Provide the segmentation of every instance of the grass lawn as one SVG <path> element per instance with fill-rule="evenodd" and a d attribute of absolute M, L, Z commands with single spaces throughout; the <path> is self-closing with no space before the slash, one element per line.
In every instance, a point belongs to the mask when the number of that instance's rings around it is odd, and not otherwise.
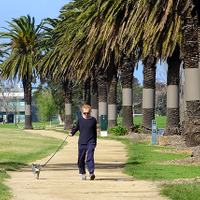
<path fill-rule="evenodd" d="M 166 124 L 166 116 L 156 116 L 155 119 L 157 123 L 157 127 L 158 129 L 162 129 L 165 128 Z M 133 121 L 135 125 L 141 125 L 142 121 L 142 116 L 137 116 L 135 117 L 134 117 Z"/>
<path fill-rule="evenodd" d="M 139 180 L 143 180 L 160 181 L 168 180 L 198 178 L 199 176 L 200 166 L 172 165 L 174 164 L 159 164 L 158 162 L 170 160 L 181 159 L 189 157 L 190 155 L 183 154 L 167 153 L 166 152 L 167 149 L 172 149 L 171 147 L 167 147 L 153 146 L 149 144 L 151 143 L 146 141 L 144 142 L 138 142 L 134 143 L 122 137 L 107 137 L 103 139 L 114 139 L 123 142 L 126 146 L 128 154 L 128 159 L 126 165 L 124 169 L 124 173 L 130 175 Z M 200 200 L 200 185 L 196 183 L 192 183 L 190 184 L 165 184 L 161 185 L 161 194 L 166 196 L 173 200 Z M 165 150 L 165 153 L 161 151 L 162 149 Z"/>
<path fill-rule="evenodd" d="M 5 125 L 4 128 L 0 128 L 0 184 L 0 200 L 7 200 L 11 198 L 11 193 L 10 195 L 9 190 L 3 183 L 6 178 L 9 178 L 7 171 L 15 170 L 24 165 L 47 156 L 51 153 L 57 150 L 58 146 L 61 144 L 62 140 L 43 136 L 34 134 L 31 134 L 19 129 L 12 128 L 8 128 L 7 129 Z"/>
<path fill-rule="evenodd" d="M 127 161 L 125 169 L 124 167 L 124 172 L 138 179 L 149 180 L 167 180 L 182 179 L 187 178 L 185 179 L 195 178 L 199 177 L 200 166 L 186 166 L 182 165 L 162 164 L 158 164 L 157 162 L 170 160 L 181 159 L 189 157 L 189 155 L 170 153 L 163 153 L 159 150 L 166 149 L 170 149 L 169 147 L 165 147 L 153 146 L 148 143 L 150 142 L 136 143 L 132 143 L 129 141 L 125 141 L 127 146 L 128 154 L 129 159 Z M 200 199 L 200 185 L 195 183 L 189 184 L 166 184 L 162 185 L 162 189 L 161 194 L 165 195 L 169 197 L 174 200 L 196 200 Z"/>
<path fill-rule="evenodd" d="M 200 198 L 200 185 L 199 183 L 195 183 L 191 184 L 187 183 L 185 184 L 167 184 L 163 185 L 164 190 L 163 188 L 162 194 L 168 196 L 170 199 L 175 200 L 199 200 Z"/>
<path fill-rule="evenodd" d="M 157 127 L 158 129 L 162 129 L 165 128 L 166 124 L 166 116 L 156 116 L 155 119 L 157 123 Z M 134 125 L 138 125 L 141 126 L 142 122 L 142 116 L 135 116 L 133 119 L 133 121 Z M 122 118 L 120 117 L 118 117 L 117 121 L 118 125 L 122 125 Z"/>
<path fill-rule="evenodd" d="M 58 125 L 59 123 L 58 121 L 55 121 L 51 122 L 33 122 L 32 124 L 33 128 L 38 128 L 42 129 L 46 126 L 49 126 L 51 123 L 52 127 L 54 125 Z M 21 127 L 22 128 L 24 127 L 24 123 L 15 123 L 17 124 L 13 123 L 6 123 L 4 124 L 0 124 L 0 128 L 15 128 L 19 127 L 19 128 Z"/>
<path fill-rule="evenodd" d="M 170 160 L 181 159 L 189 157 L 189 155 L 170 153 L 162 153 L 161 151 L 165 149 L 165 150 L 170 148 L 168 147 L 151 146 L 149 142 L 138 143 L 134 143 L 128 142 L 127 146 L 128 150 L 128 156 L 129 158 L 126 164 L 125 171 L 126 173 L 135 177 L 135 178 L 149 180 L 170 180 L 182 178 L 195 178 L 199 175 L 200 167 L 198 166 L 185 166 L 181 165 L 163 164 L 159 164 L 156 162 L 160 162 Z"/>

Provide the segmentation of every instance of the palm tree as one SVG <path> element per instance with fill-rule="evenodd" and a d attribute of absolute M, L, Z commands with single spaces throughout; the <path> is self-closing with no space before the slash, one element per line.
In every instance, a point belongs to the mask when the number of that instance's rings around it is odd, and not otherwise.
<path fill-rule="evenodd" d="M 0 33 L 1 38 L 6 38 L 10 40 L 9 42 L 4 42 L 2 45 L 8 52 L 11 51 L 10 55 L 1 65 L 2 69 L 1 73 L 1 77 L 5 79 L 10 79 L 17 78 L 19 82 L 21 79 L 23 84 L 24 89 L 25 111 L 25 129 L 32 129 L 31 110 L 31 103 L 32 89 L 31 85 L 33 77 L 36 73 L 37 67 L 36 69 L 35 64 L 38 60 L 40 56 L 41 50 L 40 46 L 40 42 L 43 36 L 43 32 L 41 30 L 41 24 L 35 27 L 35 21 L 34 17 L 32 18 L 29 15 L 14 19 L 10 22 L 8 22 L 10 28 L 6 29 L 8 31 Z"/>
<path fill-rule="evenodd" d="M 5 58 L 6 55 L 9 55 L 8 52 L 4 51 L 6 50 L 1 50 L 0 48 L 0 58 Z M 0 62 L 2 62 L 4 61 L 0 59 Z"/>
<path fill-rule="evenodd" d="M 85 33 L 82 37 L 78 37 L 74 39 L 71 46 L 67 46 L 68 50 L 63 57 L 63 60 L 68 62 L 70 67 L 67 69 L 72 68 L 82 74 L 87 70 L 91 72 L 94 68 L 102 73 L 98 74 L 99 86 L 99 104 L 100 109 L 99 113 L 101 116 L 101 109 L 103 106 L 104 114 L 108 113 L 107 112 L 107 108 L 106 87 L 104 86 L 105 80 L 104 78 L 101 78 L 101 74 L 112 66 L 112 60 L 114 60 L 115 66 L 117 66 L 123 53 L 126 55 L 126 50 L 122 48 L 120 38 L 121 38 L 124 27 L 123 23 L 126 23 L 127 17 L 127 10 L 132 7 L 134 2 L 131 2 L 131 5 L 125 1 L 114 2 L 110 0 L 106 2 L 102 1 L 98 1 L 94 3 L 95 5 L 92 5 L 90 10 L 95 11 L 92 14 L 91 26 L 86 32 L 84 28 Z M 124 120 L 124 125 L 129 128 L 133 128 L 132 101 L 132 94 L 127 93 L 131 99 L 128 106 L 126 104 L 123 110 L 125 119 Z M 134 66 L 133 62 L 128 64 L 127 62 L 121 65 L 124 65 L 123 70 L 126 72 L 123 83 L 125 83 L 126 76 L 128 73 L 129 80 L 133 80 L 133 74 L 129 73 L 128 69 L 125 67 L 130 66 L 133 71 Z M 132 81 L 129 88 L 128 84 L 124 84 L 127 88 L 123 89 L 127 91 L 132 91 Z M 96 10 L 92 9 L 96 5 Z M 137 7 L 135 4 L 134 6 L 135 10 Z M 88 63 L 92 63 L 92 65 L 88 65 Z M 104 93 L 104 97 L 100 95 Z M 102 86 L 104 89 L 100 90 Z M 128 41 L 127 44 L 131 44 Z M 82 15 L 84 16 L 84 12 Z M 123 19 L 123 21 L 119 20 Z"/>
<path fill-rule="evenodd" d="M 58 47 L 52 45 L 56 43 L 59 38 L 58 35 L 53 31 L 56 29 L 54 29 L 43 27 L 48 33 L 50 37 L 46 38 L 45 42 L 43 43 L 49 44 L 44 46 L 46 51 L 47 51 L 38 63 L 40 76 L 45 81 L 45 77 L 50 78 L 55 81 L 61 83 L 65 104 L 65 117 L 64 122 L 65 124 L 64 129 L 71 129 L 73 125 L 72 106 L 72 80 L 69 75 L 67 71 L 63 72 L 59 63 L 58 64 L 59 58 L 59 53 L 60 51 Z M 58 26 L 59 22 L 57 20 L 55 24 L 55 20 L 47 19 L 46 22 L 49 21 L 48 25 L 52 25 L 52 27 L 54 27 Z M 50 39 L 53 38 L 55 39 Z"/>
<path fill-rule="evenodd" d="M 143 79 L 143 95 L 142 112 L 143 116 L 142 121 L 142 129 L 144 133 L 151 133 L 152 124 L 152 120 L 155 119 L 155 89 L 156 71 L 156 65 L 157 61 L 156 57 L 152 54 L 148 53 L 150 54 L 143 60 L 144 69 L 143 67 L 143 74 L 144 78 Z"/>
<path fill-rule="evenodd" d="M 87 8 L 90 4 L 94 4 L 90 1 L 86 2 L 81 0 L 75 0 L 75 1 L 66 5 L 61 9 L 61 13 L 58 19 L 53 20 L 51 19 L 46 19 L 47 24 L 51 25 L 54 28 L 43 27 L 49 33 L 49 37 L 47 38 L 46 42 L 49 46 L 46 53 L 42 59 L 39 64 L 42 77 L 51 76 L 54 80 L 58 80 L 62 82 L 65 100 L 65 110 L 66 114 L 65 127 L 70 128 L 73 124 L 72 114 L 71 93 L 71 86 L 73 79 L 76 83 L 82 79 L 82 78 L 86 79 L 88 78 L 81 75 L 86 74 L 84 70 L 81 71 L 84 73 L 80 73 L 80 68 L 74 70 L 73 66 L 76 61 L 76 55 L 70 48 L 70 52 L 68 49 L 74 40 L 79 42 L 80 39 L 84 41 L 85 35 L 84 29 L 86 33 L 88 28 L 84 28 L 84 24 L 87 23 L 87 20 L 91 20 L 83 13 L 86 12 L 87 14 Z M 76 49 L 78 54 L 80 51 Z"/>
<path fill-rule="evenodd" d="M 98 84 L 95 72 L 95 70 L 92 70 L 91 75 L 91 104 L 92 116 L 96 118 L 97 120 L 98 121 L 99 121 L 98 116 L 99 116 L 98 113 Z"/>
<path fill-rule="evenodd" d="M 165 131 L 164 131 L 166 135 L 180 134 L 180 126 L 179 107 L 179 77 L 181 60 L 180 57 L 180 49 L 178 45 L 170 58 L 169 56 L 167 60 L 168 65 L 167 82 L 167 121 Z"/>
<path fill-rule="evenodd" d="M 97 75 L 98 85 L 98 96 L 99 104 L 98 102 L 99 106 L 99 119 L 101 119 L 102 115 L 108 115 L 108 111 L 107 96 L 107 73 L 102 69 L 100 70 L 99 70 Z"/>
<path fill-rule="evenodd" d="M 91 94 L 90 89 L 91 91 L 91 85 L 90 87 L 91 83 L 91 77 L 86 78 L 88 79 L 82 81 L 82 85 L 83 97 L 83 104 L 86 104 L 91 105 L 90 101 L 91 103 Z"/>
<path fill-rule="evenodd" d="M 200 10 L 199 1 L 187 0 L 175 1 L 171 1 L 168 0 L 164 1 L 156 1 L 152 5 L 152 9 L 150 9 L 150 16 L 145 26 L 144 31 L 146 31 L 143 37 L 145 42 L 142 49 L 147 49 L 153 45 L 154 52 L 160 52 L 161 58 L 165 60 L 172 55 L 177 43 L 181 46 L 181 57 L 184 61 L 185 76 L 186 90 L 186 104 L 187 118 L 184 123 L 183 129 L 183 134 L 186 135 L 186 145 L 195 145 L 200 144 L 200 137 L 198 128 L 195 125 L 195 119 L 199 119 L 200 114 L 199 103 L 200 101 L 199 92 L 198 57 L 198 34 L 199 18 Z"/>
<path fill-rule="evenodd" d="M 133 75 L 135 63 L 133 56 L 128 56 L 130 57 L 124 57 L 124 58 L 121 65 L 119 69 L 120 71 L 120 79 L 122 87 L 122 118 L 123 116 L 122 122 L 122 126 L 123 126 L 127 129 L 132 130 L 133 128 L 133 87 L 132 89 L 133 83 Z"/>
<path fill-rule="evenodd" d="M 108 83 L 108 128 L 110 128 L 117 125 L 117 92 L 117 85 L 118 81 L 117 72 L 117 68 L 114 63 L 111 63 L 111 66 L 107 69 Z"/>
<path fill-rule="evenodd" d="M 89 1 L 86 3 L 80 0 L 78 0 L 64 7 L 61 16 L 61 21 L 55 30 L 60 34 L 57 34 L 59 38 L 56 44 L 56 49 L 59 49 L 57 55 L 54 48 L 53 52 L 54 52 L 51 56 L 54 54 L 60 59 L 55 59 L 56 65 L 62 66 L 60 69 L 65 76 L 72 77 L 77 81 L 87 80 L 90 78 L 89 74 L 94 74 L 94 73 L 89 73 L 93 71 L 89 66 L 96 66 L 95 62 L 88 58 L 92 52 L 88 53 L 86 52 L 91 51 L 90 45 L 89 48 L 86 39 L 88 36 L 91 22 L 93 18 L 92 15 L 96 13 L 96 6 L 93 1 Z M 106 108 L 105 104 L 107 100 L 107 96 L 102 96 L 106 94 L 104 78 L 102 79 L 100 78 L 104 76 L 103 72 L 101 77 L 97 76 L 98 73 L 95 73 L 94 79 L 92 76 L 92 94 L 95 96 L 92 96 L 92 102 L 91 100 L 93 114 L 97 114 L 96 106 L 97 100 L 97 94 L 99 94 L 99 98 L 100 110 L 99 114 L 107 114 Z M 98 86 L 98 92 L 93 90 L 96 86 L 96 77 L 98 78 L 100 86 Z M 90 60 L 86 64 L 82 62 L 85 58 Z M 68 14 L 71 13 L 73 17 L 72 21 Z M 96 72 L 101 71 L 100 67 L 99 69 L 95 68 Z M 86 88 L 89 91 L 89 83 Z M 89 92 L 87 91 L 87 97 L 89 93 Z M 55 67 L 55 61 L 53 65 Z M 88 82 L 84 81 L 84 84 Z"/>
<path fill-rule="evenodd" d="M 153 54 L 164 61 L 166 61 L 168 57 L 171 57 L 169 62 L 169 67 L 168 80 L 171 80 L 171 71 L 175 70 L 177 75 L 176 80 L 178 79 L 178 66 L 170 66 L 172 62 L 172 56 L 176 46 L 179 45 L 181 49 L 180 57 L 176 57 L 177 61 L 173 60 L 176 64 L 180 63 L 180 59 L 184 57 L 183 53 L 182 38 L 186 39 L 182 35 L 182 27 L 187 27 L 182 22 L 187 18 L 186 14 L 189 8 L 193 8 L 192 1 L 188 0 L 174 1 L 165 0 L 167 1 L 157 1 L 149 3 L 146 1 L 145 5 L 142 10 L 138 9 L 135 13 L 135 16 L 138 16 L 137 19 L 140 23 L 143 19 L 143 25 L 141 29 L 142 48 L 143 59 L 149 56 L 149 52 L 153 51 Z M 174 115 L 171 121 L 169 115 L 168 117 L 168 123 L 171 125 L 166 125 L 175 131 L 172 132 L 175 133 L 177 129 L 179 120 L 179 113 L 177 112 L 177 108 L 173 108 L 176 109 L 176 114 Z M 137 32 L 131 27 L 139 27 L 138 25 L 134 26 L 134 24 L 130 24 L 130 28 L 126 30 L 130 30 L 123 34 L 128 38 L 129 35 L 133 35 Z M 134 49 L 135 45 L 131 45 L 133 46 L 129 46 L 129 52 Z M 197 1 L 193 1 L 197 3 L 199 9 L 199 4 Z M 136 43 L 134 37 L 132 41 Z M 169 114 L 170 110 L 168 108 L 168 114 Z M 136 13 L 143 13 L 142 15 Z M 174 119 L 173 124 L 171 123 Z M 172 83 L 167 82 L 172 85 Z M 188 49 L 187 52 L 188 55 Z M 149 124 L 150 127 L 150 121 Z"/>
<path fill-rule="evenodd" d="M 182 48 L 184 60 L 185 78 L 186 108 L 187 119 L 184 121 L 183 131 L 186 137 L 186 145 L 190 146 L 200 145 L 200 136 L 199 132 L 200 130 L 197 122 L 200 120 L 200 91 L 198 62 L 199 61 L 198 46 L 198 29 L 200 21 L 199 20 L 200 11 L 199 10 L 199 4 L 191 0 L 189 9 L 184 17 L 183 40 L 183 50 Z"/>
<path fill-rule="evenodd" d="M 122 41 L 124 46 L 127 50 L 128 53 L 133 51 L 138 46 L 142 52 L 144 68 L 143 102 L 143 117 L 142 126 L 144 131 L 149 133 L 151 130 L 151 125 L 152 121 L 155 117 L 155 102 L 154 104 L 155 96 L 155 79 L 156 63 L 157 57 L 165 61 L 169 55 L 170 57 L 174 50 L 177 43 L 181 44 L 181 36 L 180 32 L 181 22 L 181 16 L 179 10 L 181 13 L 183 9 L 187 9 L 187 5 L 184 6 L 181 11 L 179 3 L 181 2 L 171 1 L 158 1 L 152 2 L 144 1 L 140 1 L 139 5 L 133 14 L 128 15 L 127 26 L 126 30 L 124 27 L 124 33 L 122 34 L 124 38 Z M 132 43 L 130 46 L 130 42 Z"/>
<path fill-rule="evenodd" d="M 72 108 L 72 81 L 69 79 L 64 79 L 66 80 L 62 81 L 62 85 L 64 94 L 65 104 L 65 125 L 64 129 L 66 130 L 70 130 L 73 126 Z"/>

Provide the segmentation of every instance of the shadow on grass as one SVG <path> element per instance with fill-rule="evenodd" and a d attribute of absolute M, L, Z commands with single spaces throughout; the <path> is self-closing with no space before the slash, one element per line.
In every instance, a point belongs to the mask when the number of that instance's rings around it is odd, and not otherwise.
<path fill-rule="evenodd" d="M 139 165 L 144 164 L 144 162 L 140 162 L 134 161 L 136 162 L 132 161 L 134 162 L 127 162 L 126 165 Z"/>

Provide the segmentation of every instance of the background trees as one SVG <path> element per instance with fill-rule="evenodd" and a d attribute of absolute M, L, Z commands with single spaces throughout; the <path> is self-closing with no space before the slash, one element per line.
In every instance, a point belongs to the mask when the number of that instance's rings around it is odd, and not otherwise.
<path fill-rule="evenodd" d="M 35 96 L 36 101 L 35 103 L 38 108 L 38 112 L 41 121 L 51 121 L 53 117 L 57 114 L 57 110 L 56 105 L 53 99 L 52 90 L 48 87 L 43 87 L 45 88 L 40 87 L 37 91 L 37 92 L 34 93 L 34 98 Z"/>

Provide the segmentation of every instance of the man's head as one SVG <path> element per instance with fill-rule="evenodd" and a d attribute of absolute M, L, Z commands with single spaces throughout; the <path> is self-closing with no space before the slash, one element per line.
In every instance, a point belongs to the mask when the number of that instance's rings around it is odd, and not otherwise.
<path fill-rule="evenodd" d="M 82 113 L 85 119 L 86 118 L 90 118 L 91 108 L 91 106 L 90 106 L 86 104 L 82 106 Z"/>

